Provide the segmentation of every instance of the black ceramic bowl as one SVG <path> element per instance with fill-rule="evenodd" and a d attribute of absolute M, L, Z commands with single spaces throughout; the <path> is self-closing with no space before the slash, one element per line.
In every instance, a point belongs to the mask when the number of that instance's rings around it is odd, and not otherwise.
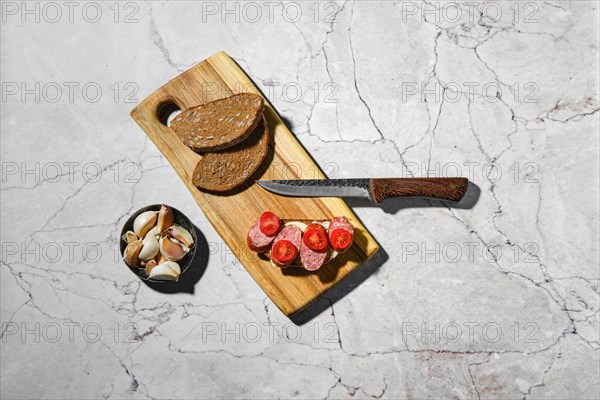
<path fill-rule="evenodd" d="M 195 255 L 198 240 L 195 227 L 189 219 L 181 212 L 174 207 L 170 206 L 174 214 L 174 223 L 183 227 L 190 233 L 194 241 L 193 245 L 188 253 L 184 258 L 177 262 L 181 269 L 181 274 L 183 274 L 190 266 Z M 123 260 L 123 255 L 127 244 L 121 237 L 128 231 L 133 231 L 133 224 L 136 217 L 142 213 L 148 211 L 159 211 L 161 207 L 161 203 L 148 206 L 144 207 L 138 210 L 129 217 L 125 223 L 121 231 L 121 235 L 119 236 L 121 257 Z M 126 267 L 141 279 L 147 281 L 161 283 L 170 281 L 165 281 L 150 279 L 143 268 L 131 268 L 123 261 Z"/>

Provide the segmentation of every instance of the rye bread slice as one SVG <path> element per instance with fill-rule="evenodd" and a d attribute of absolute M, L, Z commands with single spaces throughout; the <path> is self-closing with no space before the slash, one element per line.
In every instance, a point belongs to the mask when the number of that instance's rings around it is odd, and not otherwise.
<path fill-rule="evenodd" d="M 211 152 L 203 154 L 201 158 L 196 166 L 192 176 L 192 181 L 195 186 L 208 191 L 217 192 L 223 192 L 231 190 L 245 182 L 258 168 L 268 153 L 269 133 L 267 122 L 263 115 L 261 116 L 260 122 L 254 131 L 247 140 L 237 145 L 215 153 Z"/>
<path fill-rule="evenodd" d="M 198 152 L 216 151 L 233 146 L 243 141 L 250 136 L 259 123 L 264 105 L 263 97 L 250 93 L 241 93 L 205 104 L 187 109 L 175 117 L 170 125 L 183 143 Z"/>

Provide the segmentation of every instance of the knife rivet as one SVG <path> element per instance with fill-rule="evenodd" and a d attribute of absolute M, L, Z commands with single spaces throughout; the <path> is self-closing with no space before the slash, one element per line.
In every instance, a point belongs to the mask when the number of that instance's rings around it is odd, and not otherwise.
<path fill-rule="evenodd" d="M 384 186 L 384 190 L 386 193 L 389 189 L 389 184 L 385 184 Z"/>

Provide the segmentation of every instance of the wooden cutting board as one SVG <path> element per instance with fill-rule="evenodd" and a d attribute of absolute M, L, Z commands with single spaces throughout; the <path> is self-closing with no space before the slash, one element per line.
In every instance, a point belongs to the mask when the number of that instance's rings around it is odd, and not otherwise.
<path fill-rule="evenodd" d="M 318 179 L 326 177 L 266 100 L 265 115 L 269 126 L 271 143 L 268 156 L 249 182 L 232 194 L 218 195 L 203 192 L 192 184 L 191 175 L 200 156 L 180 142 L 175 133 L 163 123 L 170 112 L 177 106 L 181 110 L 241 92 L 250 92 L 262 95 L 249 78 L 225 52 L 219 52 L 176 77 L 146 98 L 130 114 L 168 160 L 190 191 L 207 218 L 224 241 L 258 284 L 283 313 L 288 316 L 305 307 L 376 253 L 379 246 L 341 198 L 294 198 L 278 196 L 263 189 L 253 182 L 257 179 Z M 246 247 L 246 234 L 256 219 L 266 210 L 270 210 L 283 219 L 328 219 L 334 216 L 347 216 L 355 226 L 355 240 L 352 248 L 317 271 L 309 272 L 301 268 L 277 269 Z"/>

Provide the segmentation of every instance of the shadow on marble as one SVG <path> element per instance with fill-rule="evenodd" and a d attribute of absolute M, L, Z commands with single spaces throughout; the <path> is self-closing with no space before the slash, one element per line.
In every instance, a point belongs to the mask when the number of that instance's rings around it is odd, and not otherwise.
<path fill-rule="evenodd" d="M 360 267 L 356 269 L 312 303 L 305 308 L 297 312 L 289 317 L 291 321 L 297 325 L 302 325 L 307 323 L 322 313 L 332 308 L 333 304 L 351 292 L 361 284 L 389 259 L 389 255 L 382 246 L 378 243 L 380 247 L 379 251 Z"/>
<path fill-rule="evenodd" d="M 147 286 L 156 291 L 167 294 L 180 293 L 188 293 L 193 294 L 195 290 L 195 285 L 204 273 L 207 267 L 209 250 L 207 241 L 200 229 L 194 225 L 196 231 L 197 243 L 196 242 L 197 249 L 189 267 L 180 277 L 179 282 L 153 282 L 142 280 Z"/>
<path fill-rule="evenodd" d="M 377 207 L 382 209 L 385 213 L 394 214 L 402 209 L 415 208 L 428 208 L 435 207 L 461 209 L 472 209 L 477 203 L 481 194 L 481 189 L 474 183 L 470 181 L 467 190 L 462 200 L 456 203 L 444 201 L 425 198 L 387 198 L 380 204 L 376 204 L 366 199 L 358 198 L 346 198 L 345 201 L 351 208 L 370 207 Z"/>

